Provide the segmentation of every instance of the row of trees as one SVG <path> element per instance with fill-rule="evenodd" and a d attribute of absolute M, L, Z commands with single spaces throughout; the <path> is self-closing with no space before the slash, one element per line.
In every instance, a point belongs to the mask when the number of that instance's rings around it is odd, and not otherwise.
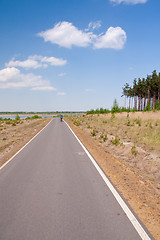
<path fill-rule="evenodd" d="M 160 109 L 160 72 L 158 75 L 155 69 L 150 76 L 148 74 L 146 78 L 142 78 L 134 79 L 133 84 L 133 86 L 129 86 L 129 85 L 127 82 L 122 89 L 123 89 L 123 95 L 121 96 L 125 96 L 125 108 L 127 108 L 126 105 L 127 101 L 126 101 L 128 98 L 128 109 L 133 108 L 138 111 L 156 109 Z"/>

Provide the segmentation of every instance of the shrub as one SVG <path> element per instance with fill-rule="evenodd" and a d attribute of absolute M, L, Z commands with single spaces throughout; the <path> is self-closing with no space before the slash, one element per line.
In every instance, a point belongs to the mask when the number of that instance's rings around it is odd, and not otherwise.
<path fill-rule="evenodd" d="M 134 120 L 138 126 L 141 126 L 141 119 L 139 118 Z"/>
<path fill-rule="evenodd" d="M 135 144 L 134 144 L 131 149 L 131 151 L 132 155 L 136 156 L 138 153 L 138 151 L 136 149 Z"/>
<path fill-rule="evenodd" d="M 107 139 L 107 135 L 103 136 L 103 138 L 104 143 Z"/>
<path fill-rule="evenodd" d="M 73 123 L 74 125 L 79 126 L 81 125 L 80 121 L 76 120 L 78 121 L 75 120 Z"/>
<path fill-rule="evenodd" d="M 96 136 L 98 131 L 94 129 L 91 131 L 91 134 L 93 137 Z"/>
<path fill-rule="evenodd" d="M 43 117 L 36 115 L 35 115 L 30 118 L 34 119 L 41 119 Z"/>
<path fill-rule="evenodd" d="M 15 118 L 16 121 L 20 120 L 20 116 L 17 114 Z"/>
<path fill-rule="evenodd" d="M 117 100 L 115 98 L 113 105 L 112 110 L 111 108 L 111 113 L 117 113 L 121 111 L 121 109 L 119 108 Z"/>
<path fill-rule="evenodd" d="M 115 120 L 115 114 L 113 112 L 111 115 L 111 122 L 114 118 Z"/>
<path fill-rule="evenodd" d="M 111 140 L 111 141 L 114 145 L 118 146 L 120 142 L 120 140 L 117 136 L 117 133 L 114 140 Z"/>

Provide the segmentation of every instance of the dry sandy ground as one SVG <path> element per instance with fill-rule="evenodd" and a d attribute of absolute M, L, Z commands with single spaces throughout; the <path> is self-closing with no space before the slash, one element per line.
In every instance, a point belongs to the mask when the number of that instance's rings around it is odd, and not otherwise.
<path fill-rule="evenodd" d="M 0 125 L 0 167 L 8 160 L 19 150 L 32 138 L 51 120 L 50 118 L 47 118 L 43 119 L 25 120 L 21 120 L 20 123 L 16 124 L 16 127 L 11 124 L 6 124 L 5 122 L 1 122 Z"/>
<path fill-rule="evenodd" d="M 76 122 L 80 122 L 79 127 L 74 124 L 75 118 L 66 120 L 73 130 L 90 152 L 104 171 L 109 177 L 113 183 L 141 220 L 153 235 L 156 240 L 160 239 L 160 168 L 160 153 L 157 146 L 154 151 L 149 149 L 146 144 L 143 149 L 143 144 L 139 144 L 142 142 L 136 142 L 136 151 L 138 151 L 136 156 L 130 153 L 133 143 L 131 143 L 131 139 L 127 142 L 126 135 L 124 140 L 122 132 L 123 132 L 122 125 L 118 128 L 118 121 L 113 124 L 115 129 L 109 125 L 109 120 L 107 126 L 107 139 L 104 143 L 101 137 L 102 132 L 100 132 L 100 125 L 97 119 L 110 119 L 112 115 L 101 115 L 97 116 L 87 116 L 79 118 L 76 118 Z M 152 119 L 155 121 L 160 119 L 159 115 L 148 113 L 151 115 L 140 113 L 130 114 L 130 122 L 135 118 L 143 116 L 143 120 Z M 128 144 L 115 146 L 111 142 L 115 133 L 113 134 L 114 130 L 115 130 L 119 137 Z M 91 133 L 95 127 L 95 121 L 97 128 L 97 135 L 93 137 Z M 127 112 L 125 114 L 119 114 L 122 122 L 123 115 L 126 117 Z M 141 131 L 143 127 L 143 121 L 142 122 Z M 112 135 L 108 133 L 112 130 Z M 104 128 L 102 133 L 105 133 Z M 142 137 L 140 134 L 138 138 Z M 116 115 L 117 119 L 118 115 Z M 154 130 L 153 126 L 152 130 Z"/>

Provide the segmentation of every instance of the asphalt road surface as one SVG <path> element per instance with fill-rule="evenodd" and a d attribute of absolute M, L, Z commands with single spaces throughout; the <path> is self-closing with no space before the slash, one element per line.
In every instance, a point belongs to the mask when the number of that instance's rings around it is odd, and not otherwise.
<path fill-rule="evenodd" d="M 0 171 L 0 240 L 140 240 L 153 239 L 145 228 L 144 237 L 141 237 L 106 184 L 82 147 L 66 124 L 58 119 L 53 119 L 51 123 L 18 154 L 4 167 Z"/>

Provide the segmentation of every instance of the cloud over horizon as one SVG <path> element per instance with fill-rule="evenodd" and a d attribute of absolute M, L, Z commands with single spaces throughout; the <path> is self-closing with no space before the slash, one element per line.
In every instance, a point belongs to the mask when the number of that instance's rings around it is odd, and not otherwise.
<path fill-rule="evenodd" d="M 84 30 L 80 30 L 68 22 L 61 22 L 57 23 L 54 27 L 48 30 L 38 33 L 38 36 L 42 37 L 46 43 L 48 41 L 54 44 L 56 44 L 60 46 L 60 47 L 71 48 L 74 46 L 81 47 L 87 47 L 91 46 L 95 49 L 106 48 L 121 49 L 123 48 L 127 38 L 125 31 L 120 27 L 111 27 L 104 33 L 97 35 L 90 31 L 88 30 L 93 30 L 100 27 L 101 25 L 100 21 L 96 21 L 98 22 L 90 22 L 88 29 Z"/>
<path fill-rule="evenodd" d="M 31 74 L 33 73 L 25 74 L 21 73 L 20 70 L 14 67 L 8 67 L 1 70 L 0 71 L 0 89 L 8 89 L 8 88 L 12 89 L 29 88 L 32 90 L 37 90 L 50 91 L 54 91 L 57 89 L 53 87 L 48 80 L 43 80 L 42 77 L 43 76 Z"/>
<path fill-rule="evenodd" d="M 118 4 L 122 3 L 135 5 L 136 4 L 142 4 L 147 2 L 149 0 L 110 0 L 110 2 L 117 4 Z"/>

